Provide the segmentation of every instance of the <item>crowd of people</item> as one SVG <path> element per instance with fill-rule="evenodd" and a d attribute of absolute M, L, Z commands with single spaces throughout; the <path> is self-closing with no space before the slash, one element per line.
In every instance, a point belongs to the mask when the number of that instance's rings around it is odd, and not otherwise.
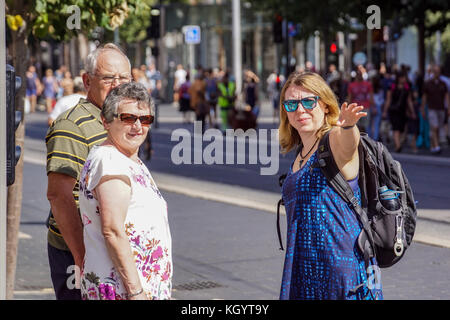
<path fill-rule="evenodd" d="M 180 63 L 174 75 L 174 102 L 178 107 L 183 116 L 183 123 L 192 123 L 192 113 L 196 114 L 194 119 L 201 122 L 204 131 L 207 123 L 209 128 L 220 128 L 224 133 L 226 129 L 232 127 L 233 115 L 236 105 L 237 94 L 235 81 L 229 70 L 222 70 L 218 68 L 211 68 L 205 69 L 200 66 L 194 71 L 196 73 L 192 76 Z M 244 80 L 242 92 L 243 111 L 252 115 L 253 125 L 255 125 L 257 116 L 259 112 L 259 97 L 258 86 L 260 79 L 255 73 L 250 70 L 244 70 Z"/>
<path fill-rule="evenodd" d="M 430 64 L 424 77 L 417 73 L 412 74 L 409 66 L 405 65 L 389 67 L 382 63 L 377 71 L 371 64 L 364 66 L 360 65 L 348 77 L 337 71 L 335 65 L 331 65 L 325 78 L 340 102 L 349 101 L 363 105 L 369 116 L 360 120 L 358 124 L 361 131 L 367 132 L 370 137 L 383 143 L 388 144 L 393 140 L 394 147 L 396 152 L 401 152 L 409 139 L 410 148 L 413 153 L 417 153 L 419 148 L 429 149 L 432 154 L 438 154 L 442 151 L 441 144 L 441 133 L 443 129 L 449 146 L 450 144 L 450 136 L 448 122 L 450 114 L 450 102 L 449 97 L 450 79 L 442 75 L 439 66 Z"/>
<path fill-rule="evenodd" d="M 405 65 L 389 67 L 382 63 L 377 71 L 370 63 L 365 66 L 360 65 L 349 74 L 344 74 L 331 64 L 327 73 L 322 76 L 334 92 L 339 102 L 350 101 L 363 105 L 369 116 L 360 120 L 358 124 L 361 131 L 367 132 L 370 137 L 386 144 L 392 143 L 396 152 L 401 152 L 407 142 L 413 153 L 417 153 L 419 148 L 429 149 L 433 154 L 438 154 L 442 151 L 441 130 L 445 133 L 448 145 L 450 145 L 450 130 L 448 125 L 450 78 L 442 75 L 438 65 L 429 65 L 425 75 L 411 74 L 410 67 Z M 223 131 L 230 127 L 230 110 L 234 109 L 237 93 L 234 79 L 228 70 L 197 67 L 193 76 L 179 63 L 174 73 L 173 90 L 174 94 L 173 99 L 181 112 L 184 123 L 190 123 L 194 120 L 201 121 L 203 130 L 207 128 L 219 128 Z M 86 95 L 82 77 L 83 69 L 75 79 L 63 64 L 58 70 L 46 69 L 42 80 L 38 77 L 35 66 L 31 65 L 26 72 L 26 96 L 30 106 L 30 112 L 35 112 L 39 100 L 47 112 L 49 125 L 63 112 L 73 106 L 82 97 Z M 132 68 L 132 79 L 143 84 L 158 105 L 162 95 L 162 76 L 153 63 Z M 262 85 L 258 76 L 250 70 L 244 70 L 244 80 L 242 94 L 245 107 L 257 117 L 260 110 L 259 91 Z M 276 70 L 267 77 L 265 85 L 266 95 L 273 108 L 273 121 L 278 122 L 281 89 L 286 81 L 285 77 Z M 301 71 L 315 71 L 314 66 L 309 61 Z M 145 144 L 148 160 L 151 156 L 151 140 Z"/>

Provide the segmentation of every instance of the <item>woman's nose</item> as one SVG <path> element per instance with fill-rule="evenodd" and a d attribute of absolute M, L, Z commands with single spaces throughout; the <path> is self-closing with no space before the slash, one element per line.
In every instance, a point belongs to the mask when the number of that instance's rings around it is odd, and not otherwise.
<path fill-rule="evenodd" d="M 306 110 L 303 106 L 301 102 L 298 102 L 297 107 L 297 108 L 296 112 L 303 113 L 307 112 L 306 111 Z"/>

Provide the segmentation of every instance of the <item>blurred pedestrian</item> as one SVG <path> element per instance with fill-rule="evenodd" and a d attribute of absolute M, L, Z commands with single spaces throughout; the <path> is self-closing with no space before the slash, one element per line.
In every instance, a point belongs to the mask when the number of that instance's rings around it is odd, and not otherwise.
<path fill-rule="evenodd" d="M 109 43 L 92 51 L 87 57 L 85 66 L 86 71 L 83 75 L 83 80 L 87 93 L 87 98 L 82 100 L 74 107 L 61 114 L 49 128 L 46 138 L 47 152 L 47 172 L 48 182 L 47 197 L 50 203 L 51 210 L 47 221 L 48 233 L 48 249 L 49 263 L 56 300 L 77 300 L 81 299 L 80 289 L 68 287 L 74 274 L 68 273 L 69 267 L 76 266 L 80 271 L 85 253 L 85 248 L 83 240 L 83 228 L 78 207 L 79 185 L 79 179 L 85 160 L 93 146 L 102 142 L 106 139 L 107 135 L 102 123 L 100 114 L 103 103 L 108 93 L 117 86 L 131 81 L 130 63 L 127 57 L 116 45 Z"/>
<path fill-rule="evenodd" d="M 158 189 L 148 169 L 138 156 L 139 147 L 144 141 L 154 117 L 153 101 L 143 84 L 132 82 L 115 87 L 108 95 L 102 107 L 101 116 L 107 135 L 106 140 L 98 146 L 94 146 L 89 153 L 80 177 L 80 210 L 84 233 L 85 252 L 81 277 L 81 297 L 86 300 L 150 300 L 171 299 L 172 265 L 172 244 L 167 212 L 167 204 Z"/>
<path fill-rule="evenodd" d="M 64 78 L 58 83 L 60 83 L 60 87 L 63 89 L 63 93 L 62 96 L 72 95 L 74 92 L 74 82 L 72 78 L 71 73 L 68 71 L 67 70 L 64 74 Z"/>
<path fill-rule="evenodd" d="M 372 86 L 370 82 L 364 79 L 365 75 L 367 76 L 367 74 L 362 66 L 359 66 L 356 74 L 355 81 L 351 82 L 348 86 L 347 92 L 348 96 L 347 100 L 358 104 L 364 106 L 364 111 L 370 114 L 370 108 L 373 104 L 373 90 Z M 369 120 L 367 117 L 363 117 L 358 123 L 359 130 L 366 133 L 369 124 Z"/>
<path fill-rule="evenodd" d="M 86 91 L 84 87 L 83 80 L 78 77 L 74 83 L 74 93 L 69 95 L 65 95 L 58 100 L 49 116 L 48 121 L 48 125 L 50 126 L 60 114 L 77 105 L 80 101 L 80 99 L 86 99 Z"/>
<path fill-rule="evenodd" d="M 351 300 L 374 299 L 382 299 L 381 284 L 372 289 L 368 282 L 367 272 L 363 255 L 356 247 L 362 227 L 352 208 L 332 188 L 321 170 L 312 166 L 318 159 L 318 142 L 325 134 L 329 134 L 330 151 L 341 173 L 351 186 L 358 202 L 362 202 L 358 179 L 359 166 L 358 149 L 360 134 L 357 123 L 361 118 L 367 116 L 362 105 L 344 103 L 339 109 L 335 95 L 320 75 L 311 72 L 301 73 L 296 72 L 291 74 L 281 92 L 281 102 L 279 134 L 283 154 L 295 149 L 300 151 L 293 162 L 282 188 L 282 196 L 286 207 L 287 233 L 287 245 L 281 287 L 280 299 L 346 299 Z M 371 267 L 377 265 L 376 258 L 370 258 Z"/>
<path fill-rule="evenodd" d="M 139 83 L 143 85 L 147 90 L 150 94 L 151 89 L 150 87 L 150 83 L 147 77 L 146 76 L 145 72 L 140 69 L 136 67 L 133 67 L 131 72 L 133 80 L 134 81 Z"/>
<path fill-rule="evenodd" d="M 275 71 L 271 73 L 267 79 L 267 89 L 270 102 L 271 101 L 273 109 L 273 120 L 274 122 L 278 121 L 279 117 L 279 113 L 280 97 L 281 88 L 283 87 L 285 79 L 283 75 L 282 75 L 277 71 L 275 69 Z"/>
<path fill-rule="evenodd" d="M 45 75 L 44 79 L 43 77 L 44 94 L 46 105 L 46 110 L 48 114 L 50 114 L 52 110 L 53 106 L 55 102 L 56 95 L 59 89 L 56 78 L 53 76 L 53 72 L 52 69 L 47 69 Z"/>
<path fill-rule="evenodd" d="M 156 105 L 161 98 L 162 80 L 162 76 L 159 70 L 157 70 L 155 63 L 151 62 L 149 66 L 146 74 L 150 84 L 151 95 L 155 102 Z"/>
<path fill-rule="evenodd" d="M 209 112 L 209 106 L 206 102 L 205 94 L 206 92 L 206 83 L 202 72 L 199 72 L 196 76 L 194 81 L 188 90 L 190 97 L 190 105 L 191 109 L 195 111 L 196 117 L 196 121 L 200 121 L 202 125 L 202 133 L 204 133 L 206 126 L 205 120 L 206 116 Z"/>
<path fill-rule="evenodd" d="M 256 108 L 258 100 L 258 89 L 256 81 L 257 80 L 253 77 L 247 77 L 245 82 L 244 83 L 244 91 L 245 101 L 246 105 L 250 107 L 250 111 L 254 112 L 252 111 Z"/>
<path fill-rule="evenodd" d="M 446 84 L 440 79 L 440 66 L 434 66 L 432 70 L 433 76 L 431 79 L 425 82 L 422 100 L 421 112 L 423 117 L 425 117 L 425 105 L 428 105 L 428 116 L 431 134 L 431 153 L 437 154 L 441 152 L 440 141 L 440 131 L 444 124 L 444 118 L 450 115 L 450 108 L 446 115 L 445 105 L 445 101 L 450 107 L 449 93 L 448 93 Z"/>
<path fill-rule="evenodd" d="M 209 121 L 209 127 L 217 127 L 217 110 L 218 96 L 217 79 L 211 68 L 206 71 L 206 93 L 205 97 L 207 102 L 209 106 L 210 111 L 208 115 Z"/>
<path fill-rule="evenodd" d="M 37 75 L 35 67 L 32 64 L 28 69 L 26 73 L 26 96 L 29 101 L 30 105 L 30 111 L 31 113 L 35 112 L 37 102 L 38 88 L 40 84 L 39 83 L 39 79 Z"/>
<path fill-rule="evenodd" d="M 373 96 L 374 104 L 371 106 L 370 111 L 369 123 L 368 132 L 369 136 L 376 141 L 380 141 L 379 133 L 382 117 L 384 104 L 385 100 L 384 96 L 384 92 L 381 85 L 380 77 L 378 75 L 372 78 Z"/>
<path fill-rule="evenodd" d="M 220 109 L 221 123 L 221 129 L 224 134 L 229 127 L 229 115 L 234 109 L 234 105 L 236 97 L 236 86 L 234 82 L 230 80 L 229 74 L 230 73 L 226 72 L 221 80 L 218 84 L 219 95 L 218 100 L 218 104 Z"/>
<path fill-rule="evenodd" d="M 61 85 L 61 81 L 64 79 L 67 68 L 65 65 L 61 65 L 55 72 L 54 75 L 56 79 L 58 87 L 58 89 L 55 95 L 56 100 L 57 99 L 61 98 L 64 94 L 64 90 L 62 86 Z"/>
<path fill-rule="evenodd" d="M 187 76 L 188 74 L 186 70 L 184 69 L 182 64 L 178 64 L 176 70 L 174 74 L 174 88 L 173 86 L 174 92 L 174 102 L 178 102 L 180 98 L 179 95 L 179 90 L 182 84 L 186 81 L 187 81 Z"/>
<path fill-rule="evenodd" d="M 335 64 L 330 64 L 326 80 L 329 86 L 333 81 L 334 81 L 338 80 L 340 77 L 340 75 L 337 69 Z"/>
<path fill-rule="evenodd" d="M 181 85 L 178 90 L 179 102 L 179 111 L 182 113 L 183 117 L 183 123 L 190 123 L 191 121 L 189 112 L 192 111 L 191 107 L 189 89 L 191 84 L 190 81 L 190 76 L 191 75 L 187 74 L 185 80 Z"/>
<path fill-rule="evenodd" d="M 383 110 L 383 118 L 389 118 L 392 128 L 394 136 L 394 140 L 395 152 L 401 152 L 402 148 L 402 134 L 405 132 L 407 120 L 407 112 L 409 113 L 411 118 L 415 120 L 416 116 L 412 100 L 412 93 L 411 88 L 407 81 L 407 75 L 399 72 L 396 76 L 396 80 L 394 84 L 391 85 L 391 89 L 388 91 L 387 96 Z"/>
<path fill-rule="evenodd" d="M 447 112 L 447 116 L 444 117 L 444 131 L 449 148 L 450 146 L 450 126 L 449 122 L 450 118 L 450 104 L 449 106 L 446 100 L 445 107 Z M 450 95 L 450 77 L 444 76 L 442 73 L 439 78 L 446 84 L 447 87 L 447 91 Z"/>

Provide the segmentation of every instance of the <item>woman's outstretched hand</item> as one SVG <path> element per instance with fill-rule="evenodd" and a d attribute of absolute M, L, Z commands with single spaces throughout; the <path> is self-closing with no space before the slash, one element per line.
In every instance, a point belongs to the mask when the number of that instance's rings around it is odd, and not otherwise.
<path fill-rule="evenodd" d="M 359 106 L 355 103 L 347 104 L 349 103 L 345 102 L 341 105 L 340 116 L 336 124 L 337 126 L 342 127 L 348 127 L 353 126 L 358 122 L 360 118 L 367 116 L 367 112 L 361 112 L 364 108 L 363 106 Z"/>

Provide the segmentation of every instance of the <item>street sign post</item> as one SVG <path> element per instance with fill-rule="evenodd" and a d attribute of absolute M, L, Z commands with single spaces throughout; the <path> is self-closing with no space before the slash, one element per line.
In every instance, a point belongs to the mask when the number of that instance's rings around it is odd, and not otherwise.
<path fill-rule="evenodd" d="M 189 50 L 189 65 L 191 80 L 193 80 L 193 78 L 195 70 L 195 54 L 194 45 L 199 44 L 201 41 L 201 30 L 199 26 L 195 25 L 186 25 L 188 26 L 184 26 L 182 30 L 184 34 L 185 43 L 188 44 Z"/>
<path fill-rule="evenodd" d="M 184 38 L 186 44 L 199 44 L 201 41 L 201 30 L 199 26 L 195 25 L 188 25 L 183 27 Z"/>

